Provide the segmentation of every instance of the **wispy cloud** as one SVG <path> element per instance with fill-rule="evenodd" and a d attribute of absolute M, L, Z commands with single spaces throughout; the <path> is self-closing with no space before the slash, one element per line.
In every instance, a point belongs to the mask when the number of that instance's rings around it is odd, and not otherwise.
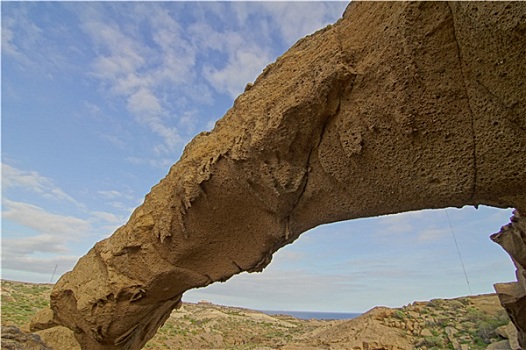
<path fill-rule="evenodd" d="M 4 19 L 2 25 L 3 23 L 2 30 L 2 52 L 11 57 L 23 65 L 27 65 L 31 64 L 30 59 L 19 50 L 14 41 L 15 41 L 14 33 L 12 29 L 14 23 L 13 19 Z"/>
<path fill-rule="evenodd" d="M 59 239 L 56 235 L 48 234 L 42 234 L 37 236 L 24 237 L 23 239 L 3 239 L 2 242 L 4 252 L 13 255 L 21 256 L 38 252 L 63 254 L 69 252 L 69 248 L 64 244 L 65 240 Z"/>
<path fill-rule="evenodd" d="M 55 265 L 60 265 L 61 273 L 72 268 L 79 255 L 73 253 L 72 246 L 88 240 L 88 245 L 92 244 L 95 239 L 106 236 L 112 233 L 126 221 L 126 217 L 109 212 L 101 211 L 86 212 L 87 219 L 51 212 L 37 205 L 19 201 L 14 201 L 4 197 L 2 201 L 3 234 L 2 243 L 2 268 L 20 271 L 46 273 L 50 273 Z M 108 191 L 108 195 L 114 195 L 114 191 Z"/>
<path fill-rule="evenodd" d="M 227 64 L 223 67 L 219 69 L 211 66 L 204 66 L 204 76 L 215 89 L 222 93 L 226 93 L 233 98 L 237 97 L 243 90 L 247 83 L 254 81 L 257 76 L 261 73 L 263 69 L 271 60 L 270 53 L 265 51 L 258 47 L 246 45 L 230 50 Z"/>
<path fill-rule="evenodd" d="M 12 250 L 8 241 L 7 243 L 3 243 L 4 247 L 2 249 L 2 277 L 18 280 L 21 280 L 26 273 L 52 274 L 56 266 L 57 268 L 55 278 L 67 271 L 72 269 L 79 257 L 71 255 L 55 255 L 47 257 L 39 257 L 28 255 L 17 254 L 15 250 Z M 13 273 L 5 270 L 12 270 L 17 271 L 17 273 Z M 42 281 L 48 282 L 47 279 Z"/>
<path fill-rule="evenodd" d="M 114 199 L 123 197 L 128 198 L 130 198 L 130 196 L 119 191 L 113 190 L 100 190 L 96 192 L 104 198 L 109 199 Z"/>
<path fill-rule="evenodd" d="M 89 221 L 95 226 L 97 226 L 98 230 L 101 230 L 100 234 L 105 235 L 110 235 L 121 226 L 126 223 L 126 217 L 122 215 L 117 215 L 113 213 L 104 211 L 95 211 L 91 212 L 91 216 Z"/>
<path fill-rule="evenodd" d="M 16 62 L 21 70 L 35 74 L 44 74 L 47 79 L 54 79 L 57 72 L 62 74 L 66 71 L 77 70 L 76 60 L 69 60 L 68 55 L 78 53 L 78 49 L 73 45 L 68 45 L 67 39 L 71 38 L 69 31 L 64 31 L 61 23 L 54 23 L 53 29 L 44 29 L 46 25 L 46 19 L 41 16 L 36 6 L 32 3 L 2 3 L 2 54 Z M 57 43 L 50 37 L 61 35 L 64 40 Z"/>
<path fill-rule="evenodd" d="M 52 185 L 51 180 L 41 175 L 34 171 L 26 171 L 18 169 L 7 164 L 3 163 L 2 166 L 2 184 L 5 188 L 16 187 L 22 187 L 22 188 L 40 193 L 47 191 Z"/>
<path fill-rule="evenodd" d="M 100 211 L 96 211 L 91 213 L 92 217 L 95 219 L 114 224 L 118 224 L 122 225 L 124 223 L 125 219 L 124 217 L 108 212 Z"/>
<path fill-rule="evenodd" d="M 144 17 L 144 4 L 134 4 L 131 13 L 135 21 L 143 25 L 150 40 L 146 40 L 141 33 L 119 26 L 119 22 L 106 23 L 103 12 L 92 8 L 89 16 L 82 16 L 83 28 L 96 46 L 96 56 L 92 63 L 93 75 L 112 96 L 123 99 L 126 109 L 134 116 L 136 121 L 145 126 L 153 133 L 159 136 L 164 142 L 154 148 L 163 153 L 171 153 L 184 144 L 184 138 L 178 126 L 178 116 L 185 115 L 174 108 L 174 100 L 185 104 L 185 98 L 198 97 L 202 102 L 203 96 L 211 95 L 204 88 L 205 94 L 187 94 L 179 88 L 186 85 L 192 87 L 194 80 L 195 50 L 189 41 L 182 36 L 180 25 L 158 4 L 147 5 L 150 16 Z"/>
<path fill-rule="evenodd" d="M 299 270 L 277 273 L 267 270 L 262 273 L 254 274 L 243 274 L 235 276 L 225 283 L 211 285 L 204 289 L 192 290 L 185 293 L 184 300 L 193 302 L 203 299 L 209 300 L 215 303 L 260 309 L 264 308 L 278 310 L 318 310 L 327 306 L 323 299 L 330 298 L 342 301 L 339 311 L 348 311 L 357 310 L 357 306 L 350 306 L 348 302 L 351 295 L 359 295 L 366 290 L 367 286 L 359 281 L 351 280 L 345 274 L 330 273 L 319 275 Z"/>
<path fill-rule="evenodd" d="M 21 66 L 25 68 L 35 66 L 35 64 L 24 52 L 28 46 L 33 46 L 35 42 L 37 42 L 41 32 L 41 29 L 33 23 L 26 20 L 27 14 L 27 10 L 25 7 L 21 7 L 12 12 L 8 15 L 2 16 L 2 53 L 14 59 Z M 2 7 L 6 7 L 5 3 Z M 5 12 L 5 8 L 3 8 L 3 12 Z"/>
<path fill-rule="evenodd" d="M 141 165 L 147 164 L 155 168 L 167 169 L 169 167 L 174 163 L 176 159 L 164 158 L 145 158 L 133 156 L 131 156 L 124 159 L 128 162 L 132 164 Z"/>
<path fill-rule="evenodd" d="M 2 186 L 4 190 L 11 188 L 17 188 L 40 194 L 43 198 L 61 201 L 65 201 L 74 204 L 79 207 L 84 207 L 84 205 L 76 200 L 61 189 L 60 187 L 56 186 L 52 180 L 42 175 L 35 171 L 28 171 L 19 169 L 7 164 L 2 163 Z"/>
<path fill-rule="evenodd" d="M 117 223 L 124 223 L 124 221 L 131 213 L 135 209 L 134 207 L 142 202 L 144 198 L 138 198 L 132 195 L 132 192 L 128 191 L 106 190 L 97 191 L 98 196 L 114 210 L 115 210 L 121 214 L 117 215 L 112 213 L 107 213 L 115 216 L 110 216 L 106 215 L 107 221 Z M 93 216 L 98 217 L 102 219 L 104 217 L 95 213 L 95 215 L 92 213 Z M 100 213 L 105 213 L 103 212 L 97 212 Z"/>
<path fill-rule="evenodd" d="M 228 94 L 233 99 L 242 93 L 246 84 L 253 81 L 274 58 L 272 48 L 269 43 L 262 43 L 259 37 L 255 37 L 253 33 L 247 30 L 244 23 L 235 23 L 236 18 L 244 20 L 248 13 L 242 16 L 235 16 L 235 11 L 241 4 L 231 4 L 228 9 L 234 13 L 230 20 L 235 28 L 215 28 L 205 22 L 196 22 L 189 26 L 188 32 L 195 44 L 208 55 L 215 55 L 227 57 L 224 61 L 217 61 L 213 64 L 207 64 L 202 67 L 204 77 L 216 92 Z M 257 26 L 260 22 L 251 24 Z"/>
<path fill-rule="evenodd" d="M 2 269 L 19 271 L 43 273 L 52 273 L 54 266 L 60 265 L 60 273 L 72 268 L 79 256 L 73 255 L 69 244 L 81 241 L 86 235 L 90 235 L 92 227 L 89 221 L 71 216 L 49 212 L 43 208 L 29 203 L 9 200 L 8 198 L 3 198 L 2 216 L 3 220 L 2 227 L 3 232 L 2 243 Z M 14 278 L 20 274 L 16 273 Z"/>
<path fill-rule="evenodd" d="M 69 237 L 67 238 L 77 237 L 88 232 L 90 228 L 89 221 L 75 217 L 66 215 L 51 213 L 40 207 L 35 205 L 23 202 L 13 201 L 3 197 L 3 209 L 2 214 L 3 218 L 17 223 L 23 226 L 31 228 L 42 234 L 53 235 L 59 239 L 62 237 Z"/>
<path fill-rule="evenodd" d="M 418 232 L 418 242 L 428 242 L 437 241 L 447 237 L 448 238 L 452 237 L 451 236 L 451 232 L 448 228 L 442 227 L 444 228 L 437 228 L 429 227 L 431 228 L 426 228 L 419 231 Z"/>
<path fill-rule="evenodd" d="M 345 2 L 309 2 L 305 3 L 285 2 L 263 2 L 259 4 L 263 13 L 269 16 L 271 26 L 279 31 L 280 35 L 288 47 L 289 46 L 301 38 L 333 22 L 333 18 L 340 16 L 347 5 Z"/>

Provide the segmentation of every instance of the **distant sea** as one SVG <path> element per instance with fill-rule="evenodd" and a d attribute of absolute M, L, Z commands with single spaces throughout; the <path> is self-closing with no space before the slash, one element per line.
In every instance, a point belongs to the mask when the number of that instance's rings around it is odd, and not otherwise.
<path fill-rule="evenodd" d="M 269 315 L 289 315 L 299 319 L 303 319 L 307 320 L 311 319 L 326 320 L 337 320 L 352 319 L 357 317 L 361 315 L 361 313 L 351 313 L 329 312 L 318 312 L 296 311 L 287 311 L 265 310 L 259 310 L 262 312 Z"/>

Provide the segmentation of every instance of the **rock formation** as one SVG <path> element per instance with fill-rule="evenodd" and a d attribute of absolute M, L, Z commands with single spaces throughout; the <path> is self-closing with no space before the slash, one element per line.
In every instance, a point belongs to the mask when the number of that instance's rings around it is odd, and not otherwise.
<path fill-rule="evenodd" d="M 519 342 L 523 347 L 526 347 L 526 219 L 521 217 L 519 213 L 515 212 L 510 224 L 501 228 L 500 232 L 491 236 L 491 239 L 502 246 L 508 253 L 511 257 L 516 267 L 517 282 L 496 284 L 495 287 L 501 301 L 502 306 L 505 308 L 514 324 L 517 326 Z"/>
<path fill-rule="evenodd" d="M 352 2 L 339 22 L 297 42 L 291 49 L 270 66 L 243 93 L 210 133 L 201 133 L 187 146 L 181 159 L 150 192 L 125 225 L 108 238 L 96 244 L 56 285 L 50 299 L 55 321 L 72 329 L 83 349 L 140 349 L 179 304 L 184 291 L 226 279 L 243 271 L 261 271 L 277 249 L 294 241 L 302 232 L 324 223 L 420 209 L 482 204 L 517 208 L 520 213 L 526 213 L 526 6 L 522 3 L 448 2 Z M 513 318 L 524 340 L 525 318 Z M 518 304 L 505 304 L 512 315 L 521 314 Z M 514 257 L 520 263 L 525 257 Z"/>
<path fill-rule="evenodd" d="M 17 350 L 21 349 L 28 350 L 53 350 L 44 343 L 38 335 L 29 333 L 22 332 L 18 327 L 10 325 L 12 326 L 3 326 L 1 330 L 1 348 L 7 350 Z"/>

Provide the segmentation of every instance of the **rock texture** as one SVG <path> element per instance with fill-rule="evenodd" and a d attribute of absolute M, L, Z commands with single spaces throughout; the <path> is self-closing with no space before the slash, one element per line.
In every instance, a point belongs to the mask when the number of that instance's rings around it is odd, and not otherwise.
<path fill-rule="evenodd" d="M 415 302 L 409 305 L 395 309 L 383 307 L 377 307 L 354 319 L 342 321 L 336 321 L 332 324 L 321 326 L 284 345 L 279 349 L 288 350 L 298 350 L 307 348 L 318 349 L 342 349 L 365 350 L 379 349 L 402 350 L 453 349 L 458 350 L 483 349 L 487 346 L 498 346 L 505 342 L 508 346 L 515 338 L 503 330 L 510 324 L 504 310 L 500 307 L 494 295 L 478 295 L 480 296 L 452 299 L 435 299 L 428 302 Z M 502 335 L 496 333 L 499 328 Z"/>
<path fill-rule="evenodd" d="M 243 271 L 261 271 L 277 249 L 294 241 L 301 233 L 322 223 L 428 208 L 485 204 L 500 207 L 516 207 L 520 213 L 526 213 L 526 7 L 523 3 L 479 2 L 352 2 L 339 22 L 297 42 L 289 51 L 264 70 L 210 133 L 199 134 L 186 148 L 184 154 L 134 212 L 128 222 L 107 239 L 96 244 L 56 285 L 50 299 L 55 321 L 72 329 L 83 349 L 140 349 L 179 304 L 184 291 L 226 279 Z M 523 337 L 526 326 L 515 323 Z"/>
<path fill-rule="evenodd" d="M 515 211 L 514 215 L 511 219 L 511 223 L 501 228 L 500 232 L 491 236 L 491 239 L 502 246 L 508 253 L 511 257 L 516 267 L 517 282 L 496 284 L 495 287 L 501 301 L 502 306 L 506 309 L 518 331 L 519 344 L 526 348 L 526 218 L 521 217 L 519 213 Z"/>

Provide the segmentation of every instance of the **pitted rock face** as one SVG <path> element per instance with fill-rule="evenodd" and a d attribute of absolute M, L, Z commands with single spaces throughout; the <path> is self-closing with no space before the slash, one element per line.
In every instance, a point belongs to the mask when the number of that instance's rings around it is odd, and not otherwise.
<path fill-rule="evenodd" d="M 510 224 L 503 226 L 499 232 L 491 236 L 491 239 L 502 246 L 511 257 L 516 267 L 517 282 L 495 284 L 495 288 L 497 292 L 503 307 L 505 308 L 518 331 L 518 339 L 523 348 L 526 343 L 526 218 L 522 217 L 519 213 L 515 211 Z"/>
<path fill-rule="evenodd" d="M 302 232 L 324 223 L 420 209 L 482 204 L 514 208 L 526 213 L 526 49 L 525 40 L 526 6 L 521 3 L 407 2 L 400 3 L 352 2 L 339 22 L 297 42 L 288 52 L 266 68 L 258 79 L 243 93 L 211 132 L 198 135 L 186 148 L 182 158 L 146 197 L 127 223 L 108 238 L 96 244 L 56 285 L 50 299 L 55 322 L 73 330 L 83 349 L 140 349 L 180 303 L 183 291 L 226 279 L 243 271 L 261 271 L 277 249 L 294 241 Z"/>

